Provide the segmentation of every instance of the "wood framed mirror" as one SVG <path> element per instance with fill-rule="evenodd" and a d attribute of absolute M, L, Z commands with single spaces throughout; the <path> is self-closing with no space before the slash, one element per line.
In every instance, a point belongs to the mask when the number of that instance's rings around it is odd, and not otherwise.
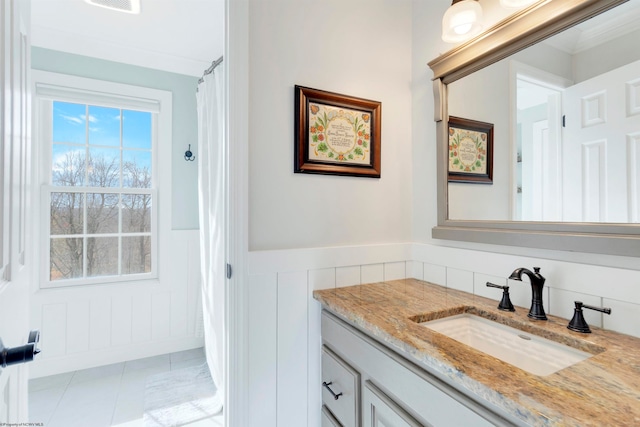
<path fill-rule="evenodd" d="M 627 91 L 622 94 L 628 125 L 615 137 L 599 136 L 595 126 L 583 132 L 588 137 L 572 137 L 578 148 L 568 152 L 569 144 L 562 139 L 567 130 L 562 126 L 568 104 L 563 98 L 554 106 L 544 106 L 550 115 L 544 128 L 536 127 L 538 134 L 550 133 L 543 142 L 546 151 L 557 154 L 532 155 L 529 149 L 520 148 L 524 126 L 518 115 L 523 109 L 514 93 L 540 78 L 558 86 L 577 86 L 592 78 L 591 71 L 606 62 L 613 62 L 608 72 L 621 66 L 609 58 L 609 52 L 618 50 L 640 70 L 640 54 L 624 54 L 625 46 L 635 52 L 638 45 L 623 40 L 638 40 L 640 0 L 541 0 L 507 18 L 473 39 L 428 63 L 434 73 L 435 119 L 437 123 L 438 225 L 433 228 L 432 236 L 437 239 L 626 256 L 640 257 L 640 164 L 640 118 L 640 73 L 625 75 L 620 84 Z M 492 186 L 472 186 L 447 182 L 449 147 L 448 121 L 450 115 L 472 120 L 495 123 L 494 146 L 494 177 Z M 597 19 L 603 22 L 608 11 L 628 22 L 622 43 L 613 39 L 614 28 L 620 33 L 621 23 L 609 24 L 609 44 L 590 51 L 591 60 L 584 54 L 579 58 L 559 45 L 550 45 L 552 36 L 559 38 L 564 34 Z M 605 119 L 604 104 L 612 97 L 597 90 L 595 98 L 580 95 L 577 102 L 592 108 L 572 122 Z M 529 169 L 537 168 L 537 184 L 518 182 L 519 159 Z M 617 157 L 607 151 L 615 139 L 632 157 L 614 164 L 605 162 Z M 478 93 L 474 88 L 497 91 L 486 78 L 505 81 L 502 93 Z M 580 159 L 575 175 L 582 181 L 573 183 L 567 161 Z M 591 39 L 603 42 L 603 24 L 590 31 Z M 620 208 L 610 202 L 617 191 L 627 199 Z M 555 193 L 541 197 L 535 192 L 545 187 L 556 189 Z M 549 72 L 549 65 L 565 64 L 565 71 Z M 531 59 L 537 56 L 543 58 L 542 65 L 531 66 Z M 621 184 L 613 184 L 612 171 L 621 176 Z M 476 107 L 467 106 L 469 98 L 481 101 Z M 458 99 L 465 99 L 465 106 L 461 108 Z M 524 75 L 521 84 L 514 76 Z M 554 129 L 558 136 L 554 146 Z M 581 51 L 586 52 L 583 41 Z"/>

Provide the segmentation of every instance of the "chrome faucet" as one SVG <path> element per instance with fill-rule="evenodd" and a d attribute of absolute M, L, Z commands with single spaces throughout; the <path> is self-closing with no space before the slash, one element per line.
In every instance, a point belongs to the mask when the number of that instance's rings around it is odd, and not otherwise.
<path fill-rule="evenodd" d="M 548 320 L 543 307 L 542 296 L 542 292 L 545 281 L 545 278 L 539 273 L 540 269 L 539 267 L 534 267 L 534 273 L 525 268 L 518 268 L 510 275 L 509 279 L 522 281 L 522 274 L 526 274 L 530 279 L 532 291 L 532 301 L 530 310 L 528 314 L 528 317 L 538 320 Z"/>

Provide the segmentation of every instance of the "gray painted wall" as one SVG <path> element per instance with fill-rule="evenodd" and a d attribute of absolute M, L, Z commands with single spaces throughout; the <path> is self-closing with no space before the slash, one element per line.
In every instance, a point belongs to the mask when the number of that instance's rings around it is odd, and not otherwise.
<path fill-rule="evenodd" d="M 169 91 L 173 93 L 172 170 L 172 226 L 173 230 L 198 229 L 197 161 L 190 162 L 184 161 L 184 153 L 190 143 L 192 152 L 197 156 L 197 128 L 196 97 L 197 77 L 189 76 L 104 60 L 36 47 L 32 47 L 32 68 L 40 70 L 151 88 Z"/>

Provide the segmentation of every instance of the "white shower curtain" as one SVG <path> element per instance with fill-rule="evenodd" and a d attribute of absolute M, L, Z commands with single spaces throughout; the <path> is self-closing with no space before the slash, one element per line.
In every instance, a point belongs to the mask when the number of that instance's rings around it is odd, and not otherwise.
<path fill-rule="evenodd" d="M 198 173 L 200 245 L 205 352 L 208 366 L 217 389 L 217 394 L 222 402 L 225 388 L 224 367 L 224 348 L 225 336 L 224 321 L 226 266 L 226 157 L 224 139 L 224 83 L 223 67 L 219 64 L 211 74 L 206 74 L 198 87 L 197 98 L 198 122 L 198 149 L 197 153 Z"/>

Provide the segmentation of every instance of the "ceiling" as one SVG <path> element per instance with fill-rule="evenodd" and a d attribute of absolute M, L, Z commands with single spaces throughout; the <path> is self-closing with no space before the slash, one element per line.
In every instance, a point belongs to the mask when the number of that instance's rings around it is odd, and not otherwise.
<path fill-rule="evenodd" d="M 615 39 L 638 29 L 638 20 L 640 20 L 640 0 L 629 0 L 629 1 L 562 32 L 544 42 L 571 54 L 575 54 L 601 44 Z"/>
<path fill-rule="evenodd" d="M 224 37 L 224 0 L 141 0 L 141 13 L 137 16 L 90 5 L 83 0 L 31 0 L 32 45 L 72 53 L 189 75 L 198 76 L 216 59 L 223 55 Z"/>

